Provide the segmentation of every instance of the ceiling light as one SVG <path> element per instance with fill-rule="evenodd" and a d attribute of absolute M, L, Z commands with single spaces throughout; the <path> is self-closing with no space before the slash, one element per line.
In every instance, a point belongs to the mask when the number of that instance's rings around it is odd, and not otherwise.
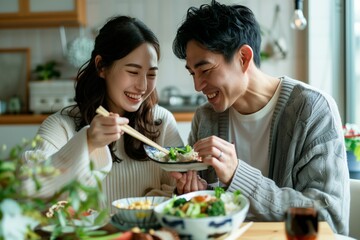
<path fill-rule="evenodd" d="M 295 10 L 290 24 L 291 28 L 295 29 L 296 30 L 301 30 L 305 29 L 306 25 L 307 25 L 307 21 L 304 16 L 303 13 L 302 8 L 303 10 L 303 0 L 295 0 Z"/>

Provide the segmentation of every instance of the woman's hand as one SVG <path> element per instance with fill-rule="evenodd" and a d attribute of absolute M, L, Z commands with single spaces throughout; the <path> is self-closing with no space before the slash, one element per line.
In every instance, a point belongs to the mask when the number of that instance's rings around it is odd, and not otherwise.
<path fill-rule="evenodd" d="M 202 139 L 195 143 L 193 147 L 196 152 L 198 152 L 203 162 L 207 164 L 212 166 L 215 170 L 218 177 L 220 181 L 227 185 L 229 185 L 236 170 L 238 163 L 237 155 L 235 149 L 234 144 L 228 142 L 218 137 L 214 136 L 212 136 Z"/>
<path fill-rule="evenodd" d="M 202 179 L 198 176 L 196 171 L 189 171 L 185 173 L 175 172 L 171 172 L 170 175 L 176 179 L 176 185 L 178 195 L 182 194 L 200 190 L 206 190 L 207 186 L 207 182 L 203 179 Z"/>
<path fill-rule="evenodd" d="M 126 124 L 130 121 L 126 118 L 120 117 L 118 114 L 110 113 L 110 115 L 106 117 L 105 116 L 97 115 L 94 117 L 90 125 L 90 127 L 87 131 L 87 138 L 89 151 L 90 153 L 97 148 L 105 146 L 119 139 L 124 132 L 122 131 L 121 126 Z"/>

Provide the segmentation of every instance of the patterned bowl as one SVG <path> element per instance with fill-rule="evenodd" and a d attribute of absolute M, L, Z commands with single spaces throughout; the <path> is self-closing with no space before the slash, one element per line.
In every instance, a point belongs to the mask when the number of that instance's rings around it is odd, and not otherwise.
<path fill-rule="evenodd" d="M 240 194 L 238 206 L 233 212 L 224 216 L 219 216 L 196 218 L 189 218 L 170 215 L 164 213 L 164 208 L 169 207 L 169 203 L 172 199 L 166 201 L 155 207 L 154 211 L 157 218 L 161 225 L 166 228 L 170 228 L 174 230 L 182 237 L 186 239 L 195 239 L 199 240 L 216 238 L 224 234 L 239 228 L 245 219 L 249 208 L 249 202 L 247 198 Z M 204 190 L 206 191 L 199 191 L 181 195 L 176 197 L 176 199 L 181 198 L 188 200 L 196 196 L 201 196 L 208 195 L 215 196 L 215 191 Z M 230 208 L 233 206 L 232 203 L 228 203 Z"/>
<path fill-rule="evenodd" d="M 147 196 L 145 197 L 141 197 L 125 198 L 116 200 L 112 202 L 112 206 L 116 209 L 116 214 L 111 218 L 112 222 L 121 227 L 121 226 L 129 228 L 135 227 L 144 228 L 152 228 L 158 226 L 159 224 L 153 210 L 155 206 L 169 199 L 168 197 L 158 196 Z"/>

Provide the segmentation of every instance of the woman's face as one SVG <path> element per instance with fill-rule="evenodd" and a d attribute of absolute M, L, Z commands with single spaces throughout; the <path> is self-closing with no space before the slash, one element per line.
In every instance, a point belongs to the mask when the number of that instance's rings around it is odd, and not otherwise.
<path fill-rule="evenodd" d="M 114 63 L 111 67 L 107 69 L 103 68 L 100 72 L 100 77 L 104 78 L 106 82 L 107 96 L 107 100 L 110 112 L 118 113 L 121 117 L 125 111 L 129 112 L 133 112 L 139 109 L 140 106 L 152 92 L 155 88 L 157 78 L 158 66 L 158 57 L 155 49 L 150 43 L 144 43 L 135 49 L 123 58 L 116 61 Z"/>

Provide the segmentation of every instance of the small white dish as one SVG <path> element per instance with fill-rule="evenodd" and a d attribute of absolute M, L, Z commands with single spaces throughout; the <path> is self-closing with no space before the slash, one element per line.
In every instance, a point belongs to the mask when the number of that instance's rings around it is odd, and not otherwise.
<path fill-rule="evenodd" d="M 74 226 L 69 225 L 67 226 L 62 227 L 62 233 L 74 233 L 76 227 L 83 227 L 85 231 L 89 231 L 96 230 L 106 225 L 106 222 L 105 222 L 101 225 L 94 225 L 95 221 L 98 216 L 98 212 L 94 212 L 90 215 L 85 217 L 83 220 L 75 219 L 72 220 L 74 225 Z M 55 225 L 45 225 L 47 226 L 43 226 L 40 228 L 42 231 L 49 232 L 53 232 L 55 228 Z"/>
<path fill-rule="evenodd" d="M 75 231 L 75 227 L 73 226 L 66 226 L 62 228 L 62 233 L 66 233 L 64 234 L 70 233 L 74 233 Z M 49 225 L 41 227 L 41 230 L 45 232 L 49 232 L 50 233 L 54 231 L 55 227 L 55 225 Z M 99 225 L 84 227 L 84 230 L 87 231 L 91 231 L 96 230 L 104 226 L 105 224 L 103 225 Z"/>
<path fill-rule="evenodd" d="M 206 170 L 209 166 L 206 164 L 197 160 L 184 162 L 167 162 L 163 161 L 161 156 L 164 154 L 157 149 L 151 146 L 144 144 L 144 148 L 147 155 L 150 159 L 159 164 L 162 169 L 166 171 L 182 172 L 186 172 L 190 170 L 200 171 L 202 170 Z M 171 148 L 169 147 L 164 147 L 169 150 Z"/>

